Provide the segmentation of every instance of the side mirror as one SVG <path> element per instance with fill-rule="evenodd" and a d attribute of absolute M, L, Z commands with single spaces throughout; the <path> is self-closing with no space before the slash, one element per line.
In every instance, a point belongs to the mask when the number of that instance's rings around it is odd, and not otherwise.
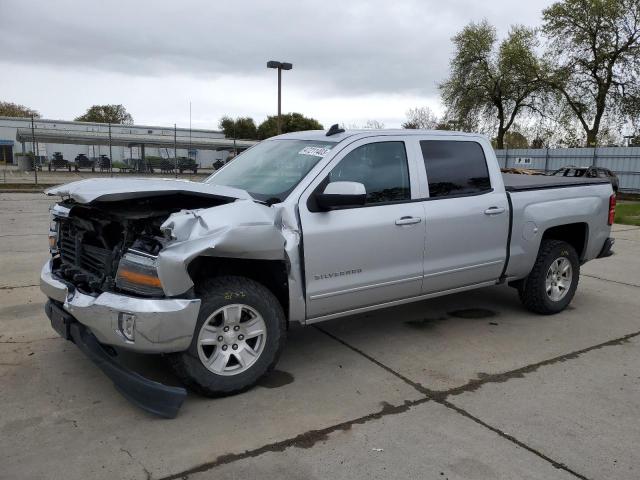
<path fill-rule="evenodd" d="M 364 205 L 366 200 L 366 190 L 363 184 L 358 182 L 342 181 L 328 183 L 323 193 L 316 194 L 316 200 L 319 207 L 323 210 L 330 210 L 341 207 L 352 207 Z"/>

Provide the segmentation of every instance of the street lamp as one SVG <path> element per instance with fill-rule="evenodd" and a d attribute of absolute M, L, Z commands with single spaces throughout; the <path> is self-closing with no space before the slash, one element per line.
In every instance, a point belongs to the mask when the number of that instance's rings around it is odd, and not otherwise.
<path fill-rule="evenodd" d="M 290 63 L 275 61 L 267 61 L 267 67 L 279 70 L 278 71 L 278 106 L 277 129 L 277 133 L 280 134 L 281 132 L 281 74 L 282 70 L 292 70 L 292 64 Z"/>

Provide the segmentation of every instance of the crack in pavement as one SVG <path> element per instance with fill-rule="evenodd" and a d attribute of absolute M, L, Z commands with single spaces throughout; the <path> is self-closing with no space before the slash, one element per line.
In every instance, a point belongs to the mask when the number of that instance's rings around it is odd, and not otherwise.
<path fill-rule="evenodd" d="M 146 476 L 146 480 L 151 480 L 152 476 L 151 472 L 137 459 L 133 457 L 129 450 L 125 449 L 121 447 L 120 451 L 126 454 L 130 457 L 130 459 L 137 463 L 143 470 Z"/>
<path fill-rule="evenodd" d="M 596 279 L 613 283 L 634 287 L 640 287 L 640 285 L 629 283 L 618 281 L 600 277 L 593 275 L 587 274 L 580 272 L 581 276 L 585 276 L 587 277 Z"/>
<path fill-rule="evenodd" d="M 22 288 L 37 287 L 41 285 L 39 284 L 28 284 L 30 285 L 11 286 L 0 286 L 0 290 L 7 290 L 18 289 Z"/>
<path fill-rule="evenodd" d="M 470 380 L 466 384 L 446 390 L 433 390 L 413 381 L 379 361 L 363 351 L 320 327 L 315 326 L 316 329 L 379 366 L 422 393 L 437 401 L 445 401 L 449 396 L 453 396 L 468 392 L 472 392 L 489 383 L 502 383 L 513 378 L 523 378 L 525 374 L 531 373 L 542 367 L 576 358 L 585 353 L 606 347 L 620 345 L 626 343 L 632 338 L 640 336 L 640 331 L 628 334 L 621 337 L 555 357 L 502 373 L 492 374 L 479 373 L 479 378 Z"/>
<path fill-rule="evenodd" d="M 414 406 L 431 401 L 427 396 L 416 400 L 408 401 L 396 406 L 383 402 L 382 410 L 321 429 L 307 431 L 294 437 L 262 446 L 251 450 L 247 450 L 241 453 L 222 454 L 214 460 L 181 472 L 160 478 L 159 480 L 171 480 L 184 479 L 192 474 L 205 472 L 216 467 L 244 459 L 255 457 L 267 452 L 281 452 L 291 447 L 304 448 L 310 448 L 318 442 L 327 440 L 330 433 L 348 430 L 354 425 L 363 424 L 387 416 L 406 412 Z"/>
<path fill-rule="evenodd" d="M 350 429 L 354 425 L 362 424 L 387 416 L 406 412 L 414 406 L 431 401 L 442 405 L 488 429 L 519 447 L 524 449 L 549 463 L 556 468 L 563 470 L 581 480 L 589 480 L 588 478 L 564 464 L 550 457 L 497 428 L 485 422 L 447 400 L 448 396 L 453 396 L 466 392 L 473 392 L 484 384 L 504 382 L 512 378 L 523 378 L 525 374 L 533 372 L 541 367 L 576 358 L 585 353 L 609 346 L 621 345 L 640 335 L 640 331 L 579 350 L 499 374 L 485 374 L 480 378 L 469 381 L 467 384 L 444 391 L 431 390 L 405 376 L 343 340 L 318 326 L 313 326 L 319 331 L 365 358 L 403 381 L 425 396 L 416 400 L 406 400 L 403 404 L 395 406 L 384 402 L 382 410 L 321 429 L 307 431 L 294 437 L 242 452 L 219 455 L 215 460 L 198 465 L 187 470 L 160 478 L 159 480 L 171 480 L 184 479 L 193 474 L 207 471 L 219 466 L 271 452 L 281 452 L 291 447 L 304 448 L 311 448 L 318 442 L 328 440 L 329 434 Z"/>
<path fill-rule="evenodd" d="M 31 233 L 27 234 L 8 234 L 0 235 L 0 238 L 9 237 L 21 237 L 40 236 L 48 236 L 48 234 L 46 233 Z"/>
<path fill-rule="evenodd" d="M 514 437 L 483 421 L 461 408 L 448 401 L 447 397 L 458 395 L 462 393 L 475 391 L 485 384 L 505 382 L 513 378 L 523 378 L 525 374 L 531 373 L 542 367 L 577 358 L 585 353 L 606 347 L 621 345 L 628 342 L 632 338 L 640 336 L 640 331 L 629 334 L 579 350 L 558 356 L 503 373 L 495 374 L 479 374 L 480 378 L 471 380 L 464 385 L 447 390 L 441 391 L 428 389 L 421 384 L 413 381 L 340 338 L 315 325 L 316 329 L 384 369 L 425 395 L 428 399 L 440 404 L 470 419 L 476 423 L 492 431 L 505 439 L 545 460 L 556 468 L 561 469 L 582 480 L 588 480 L 588 478 L 562 463 L 555 460 Z"/>
<path fill-rule="evenodd" d="M 444 406 L 473 421 L 479 425 L 484 427 L 492 431 L 501 437 L 530 452 L 549 463 L 556 468 L 567 472 L 582 480 L 589 480 L 589 478 L 577 472 L 561 462 L 559 462 L 519 440 L 513 436 L 483 421 L 461 408 L 445 400 L 440 401 L 434 400 Z"/>

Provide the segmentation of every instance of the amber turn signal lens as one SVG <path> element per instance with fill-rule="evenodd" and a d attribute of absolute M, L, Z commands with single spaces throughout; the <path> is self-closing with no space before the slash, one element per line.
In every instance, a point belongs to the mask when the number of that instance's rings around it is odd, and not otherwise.
<path fill-rule="evenodd" d="M 127 281 L 133 283 L 152 287 L 156 287 L 161 288 L 161 283 L 158 277 L 138 272 L 135 272 L 121 268 L 118 272 L 118 276 Z"/>

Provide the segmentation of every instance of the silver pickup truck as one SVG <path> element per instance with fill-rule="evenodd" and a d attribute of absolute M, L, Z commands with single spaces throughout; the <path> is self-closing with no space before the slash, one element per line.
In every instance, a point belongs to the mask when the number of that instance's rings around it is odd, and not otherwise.
<path fill-rule="evenodd" d="M 484 136 L 454 132 L 407 130 L 345 131 L 335 126 L 328 131 L 308 131 L 277 136 L 248 150 L 202 182 L 149 179 L 88 179 L 51 189 L 46 193 L 63 197 L 52 209 L 49 243 L 52 257 L 41 271 L 41 289 L 49 299 L 46 310 L 56 332 L 73 341 L 103 369 L 125 396 L 146 410 L 168 417 L 175 416 L 187 392 L 184 388 L 159 384 L 124 367 L 116 358 L 118 349 L 165 355 L 182 383 L 203 395 L 218 396 L 245 391 L 273 368 L 284 345 L 289 322 L 312 323 L 501 283 L 514 286 L 525 308 L 544 315 L 562 311 L 575 295 L 581 263 L 611 254 L 613 240 L 609 237 L 615 209 L 615 197 L 608 180 L 502 174 L 490 143 Z"/>

